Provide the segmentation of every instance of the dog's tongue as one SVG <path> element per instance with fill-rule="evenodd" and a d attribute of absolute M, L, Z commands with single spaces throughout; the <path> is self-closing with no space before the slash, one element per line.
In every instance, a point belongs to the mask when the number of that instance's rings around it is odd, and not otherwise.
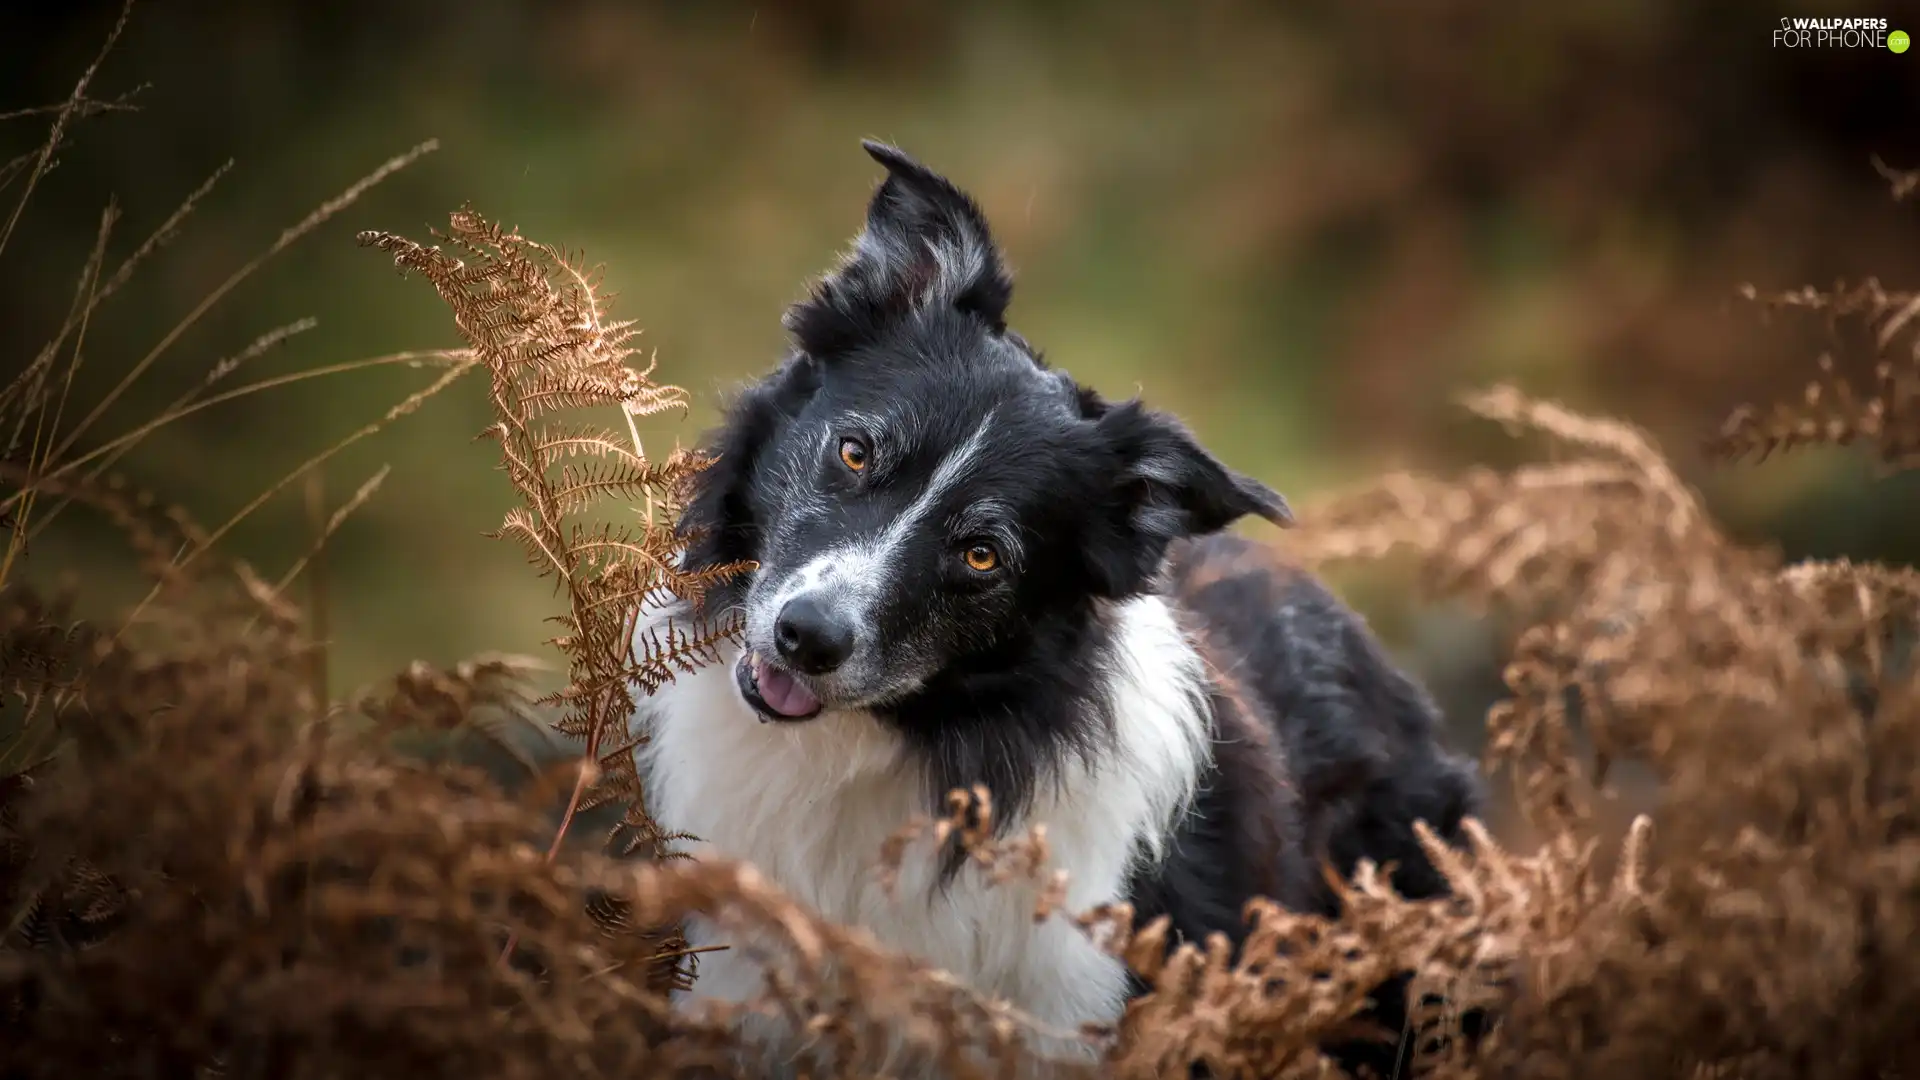
<path fill-rule="evenodd" d="M 770 664 L 763 664 L 758 673 L 758 687 L 761 697 L 770 708 L 784 716 L 795 717 L 806 716 L 819 708 L 820 702 L 814 694 L 798 682 L 790 672 Z"/>

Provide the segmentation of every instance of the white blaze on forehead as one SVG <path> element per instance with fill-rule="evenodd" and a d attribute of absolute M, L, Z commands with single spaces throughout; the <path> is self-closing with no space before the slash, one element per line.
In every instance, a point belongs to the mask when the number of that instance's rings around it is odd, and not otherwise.
<path fill-rule="evenodd" d="M 994 414 L 989 411 L 967 440 L 940 462 L 916 499 L 875 536 L 829 549 L 803 564 L 781 588 L 777 604 L 814 589 L 831 590 L 831 602 L 849 616 L 863 616 L 883 591 L 881 587 L 893 569 L 898 551 L 914 528 L 934 512 L 941 502 L 984 457 Z"/>

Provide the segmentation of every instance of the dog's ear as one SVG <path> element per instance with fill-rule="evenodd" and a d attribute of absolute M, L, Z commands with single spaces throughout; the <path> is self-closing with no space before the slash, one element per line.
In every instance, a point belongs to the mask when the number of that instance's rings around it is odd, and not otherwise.
<path fill-rule="evenodd" d="M 719 428 L 704 440 L 711 464 L 691 477 L 677 528 L 687 543 L 686 567 L 696 570 L 752 559 L 757 555 L 760 525 L 750 498 L 751 481 L 765 447 L 773 443 L 788 421 L 802 410 L 820 385 L 817 362 L 802 354 L 788 357 L 770 376 L 746 389 L 730 405 Z"/>
<path fill-rule="evenodd" d="M 946 179 L 892 146 L 866 139 L 862 147 L 889 171 L 870 201 L 865 227 L 842 265 L 819 282 L 808 299 L 790 309 L 784 321 L 803 350 L 824 358 L 851 348 L 913 310 L 942 306 L 978 317 L 994 334 L 1003 333 L 1012 285 L 981 210 L 973 199 Z"/>
<path fill-rule="evenodd" d="M 1134 594 L 1147 585 L 1175 540 L 1220 531 L 1246 515 L 1257 515 L 1284 528 L 1294 522 L 1286 500 L 1264 484 L 1230 470 L 1205 449 L 1178 420 L 1133 401 L 1111 406 L 1100 405 L 1092 428 L 1108 466 L 1106 511 L 1096 522 L 1086 548 L 1098 591 L 1112 599 Z"/>

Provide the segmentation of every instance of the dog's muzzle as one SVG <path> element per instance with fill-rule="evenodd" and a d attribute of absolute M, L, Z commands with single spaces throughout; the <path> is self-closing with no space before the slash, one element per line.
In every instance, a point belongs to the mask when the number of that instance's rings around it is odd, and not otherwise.
<path fill-rule="evenodd" d="M 817 594 L 804 594 L 786 602 L 775 622 L 773 638 L 778 658 L 750 650 L 737 665 L 734 673 L 742 695 L 765 721 L 798 721 L 812 718 L 822 712 L 823 704 L 807 681 L 807 676 L 824 676 L 838 669 L 853 653 L 856 642 L 853 628 L 817 599 Z"/>

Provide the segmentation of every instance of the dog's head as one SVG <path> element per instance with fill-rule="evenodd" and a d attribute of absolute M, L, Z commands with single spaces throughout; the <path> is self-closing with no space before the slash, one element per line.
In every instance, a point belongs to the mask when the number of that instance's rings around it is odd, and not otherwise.
<path fill-rule="evenodd" d="M 753 559 L 760 569 L 710 602 L 742 607 L 746 652 L 735 673 L 743 695 L 766 719 L 804 720 L 826 709 L 892 712 L 933 695 L 979 698 L 987 687 L 1017 687 L 1024 666 L 1068 649 L 1088 634 L 1096 600 L 1120 600 L 1150 588 L 1171 542 L 1218 530 L 1251 513 L 1285 525 L 1288 506 L 1276 492 L 1221 465 L 1176 421 L 1132 401 L 1113 405 L 1045 363 L 1005 322 L 1012 284 L 977 204 L 953 184 L 891 147 L 869 141 L 864 147 L 887 171 L 849 255 L 785 316 L 796 348 L 780 367 L 738 399 L 710 447 L 718 461 L 700 477 L 682 524 L 693 533 L 690 567 Z"/>

